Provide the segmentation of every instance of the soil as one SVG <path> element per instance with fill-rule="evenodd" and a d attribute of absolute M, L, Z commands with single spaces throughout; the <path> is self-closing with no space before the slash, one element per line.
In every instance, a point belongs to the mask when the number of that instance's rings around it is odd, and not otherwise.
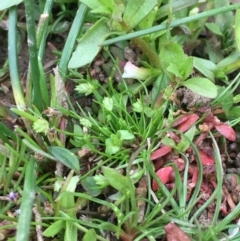
<path fill-rule="evenodd" d="M 177 98 L 180 102 L 181 106 L 182 106 L 188 109 L 189 110 L 194 107 L 199 106 L 210 107 L 210 105 L 211 99 L 209 98 L 204 97 L 199 95 L 184 87 L 185 88 L 180 88 L 176 91 L 177 97 Z"/>
<path fill-rule="evenodd" d="M 3 77 L 0 78 L 0 80 L 1 86 L 4 91 L 0 91 L 0 97 L 2 104 L 10 107 L 14 105 L 14 99 L 12 95 L 11 88 L 10 77 L 7 72 Z M 25 82 L 27 74 L 28 64 L 28 51 L 26 39 L 25 39 L 22 44 L 21 49 L 19 52 L 18 65 L 20 78 L 22 81 L 23 89 L 24 91 Z M 44 67 L 46 71 L 48 74 L 52 71 L 51 69 L 54 65 L 56 60 L 56 56 L 53 52 L 53 50 L 61 49 L 62 43 L 56 42 L 57 41 L 54 42 L 49 44 L 46 49 L 46 53 L 44 63 Z M 0 68 L 3 68 L 2 67 L 7 60 L 8 53 L 7 48 L 8 50 L 7 41 L 7 32 L 2 30 L 0 30 Z"/>

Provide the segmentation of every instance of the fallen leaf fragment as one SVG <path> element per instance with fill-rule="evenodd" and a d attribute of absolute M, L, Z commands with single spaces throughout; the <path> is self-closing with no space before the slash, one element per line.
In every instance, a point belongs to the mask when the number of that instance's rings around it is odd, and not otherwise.
<path fill-rule="evenodd" d="M 199 156 L 200 154 L 201 161 L 203 165 L 204 166 L 209 165 L 213 165 L 215 162 L 213 158 L 208 155 L 204 152 L 203 151 L 199 151 Z"/>
<path fill-rule="evenodd" d="M 191 184 L 195 186 L 197 182 L 198 178 L 198 170 L 197 167 L 193 173 L 191 182 L 193 183 Z"/>
<path fill-rule="evenodd" d="M 233 129 L 232 127 L 231 127 L 227 124 L 218 124 L 220 125 L 216 125 L 215 127 L 219 133 L 223 135 L 226 138 L 231 141 L 235 141 L 236 139 L 236 133 Z"/>
<path fill-rule="evenodd" d="M 199 116 L 193 113 L 193 114 L 188 115 L 188 118 L 183 122 L 179 125 L 178 124 L 178 128 L 177 129 L 182 132 L 184 132 L 190 129 L 193 124 L 199 119 Z"/>
<path fill-rule="evenodd" d="M 189 116 L 190 115 L 186 114 L 181 116 L 172 124 L 172 127 L 175 127 L 186 121 L 189 117 Z"/>
<path fill-rule="evenodd" d="M 167 239 L 167 241 L 191 241 L 191 240 L 177 225 L 173 223 L 171 223 L 167 224 L 164 228 L 166 233 Z"/>
<path fill-rule="evenodd" d="M 172 149 L 171 147 L 167 146 L 162 146 L 162 147 L 152 153 L 151 157 L 150 161 L 151 159 L 151 161 L 161 157 L 165 155 L 171 151 Z"/>
<path fill-rule="evenodd" d="M 167 167 L 166 167 L 159 169 L 156 173 L 158 177 L 163 184 L 165 184 L 170 181 L 170 174 L 173 170 L 174 171 L 173 167 L 169 166 Z M 159 187 L 156 181 L 153 178 L 152 187 L 153 191 L 157 191 Z"/>

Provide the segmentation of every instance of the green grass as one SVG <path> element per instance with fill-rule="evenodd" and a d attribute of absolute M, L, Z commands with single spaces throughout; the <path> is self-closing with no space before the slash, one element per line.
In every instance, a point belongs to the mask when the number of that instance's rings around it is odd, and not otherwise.
<path fill-rule="evenodd" d="M 196 1 L 160 1 L 154 0 L 136 1 L 132 0 L 108 1 L 84 0 L 79 3 L 75 0 L 39 1 L 24 0 L 22 4 L 15 6 L 19 1 L 4 1 L 0 2 L 0 19 L 9 20 L 8 39 L 8 56 L 0 72 L 5 74 L 8 66 L 13 95 L 15 108 L 1 107 L 0 158 L 0 233 L 7 240 L 24 241 L 36 236 L 40 240 L 113 240 L 134 241 L 149 240 L 153 241 L 172 240 L 167 230 L 169 224 L 174 223 L 172 234 L 176 236 L 182 231 L 186 240 L 239 240 L 239 200 L 234 199 L 234 191 L 238 190 L 238 175 L 226 176 L 226 165 L 235 159 L 229 156 L 228 144 L 235 141 L 239 128 L 239 76 L 237 72 L 240 66 L 239 39 L 240 30 L 238 22 L 240 4 L 231 4 L 226 0 L 208 1 L 204 4 Z M 19 43 L 20 26 L 25 33 L 30 55 L 25 89 L 21 81 L 18 66 L 18 55 L 22 47 Z M 44 68 L 47 42 L 54 42 L 55 38 L 65 39 L 56 52 L 55 69 L 49 75 Z M 186 103 L 176 95 L 181 90 L 199 95 L 192 108 L 186 106 L 195 100 L 190 100 Z M 18 118 L 18 126 L 10 127 L 6 125 L 9 116 Z M 91 100 L 89 105 L 82 105 L 83 97 Z M 136 54 L 127 57 L 127 46 Z M 16 231 L 16 237 L 8 233 L 9 229 Z M 207 98 L 207 104 L 203 107 L 201 102 Z M 73 83 L 75 89 L 69 89 L 69 83 Z M 232 190 L 225 185 L 231 181 Z M 203 164 L 214 161 L 214 165 Z M 209 219 L 204 225 L 203 218 Z M 168 151 L 163 153 L 164 145 Z M 165 170 L 171 170 L 167 176 Z M 0 34 L 7 30 L 0 29 Z"/>

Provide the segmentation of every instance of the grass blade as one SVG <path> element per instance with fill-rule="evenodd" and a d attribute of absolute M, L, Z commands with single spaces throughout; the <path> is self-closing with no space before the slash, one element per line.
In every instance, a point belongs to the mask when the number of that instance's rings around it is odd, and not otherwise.
<path fill-rule="evenodd" d="M 16 241 L 22 241 L 29 240 L 30 229 L 30 225 L 32 216 L 32 209 L 35 197 L 35 182 L 36 178 L 35 167 L 35 159 L 31 158 L 27 164 L 25 177 L 24 182 L 24 187 L 22 199 L 20 208 L 21 212 L 20 214 L 17 228 Z"/>
<path fill-rule="evenodd" d="M 31 80 L 33 85 L 33 92 L 32 94 L 33 104 L 37 106 L 37 107 L 41 112 L 43 109 L 43 105 L 41 96 L 41 92 L 39 80 L 40 73 L 39 75 L 38 58 L 37 44 L 36 35 L 36 31 L 34 17 L 34 4 L 32 0 L 26 0 L 24 1 L 25 5 L 27 30 L 28 34 L 28 46 L 29 52 L 30 68 L 29 68 Z"/>
<path fill-rule="evenodd" d="M 19 109 L 21 109 L 25 108 L 25 101 L 23 93 L 22 86 L 20 81 L 18 67 L 17 46 L 17 28 L 16 30 L 17 22 L 17 8 L 14 6 L 9 9 L 9 21 L 8 42 L 8 47 L 9 65 L 11 81 L 11 85 L 13 86 L 13 93 L 16 104 Z"/>
<path fill-rule="evenodd" d="M 59 64 L 59 70 L 61 74 L 62 79 L 64 80 L 66 79 L 67 69 L 68 63 L 72 54 L 73 48 L 74 48 L 76 39 L 83 26 L 84 20 L 88 12 L 88 8 L 85 4 L 81 3 L 75 17 L 66 42 L 64 46 L 64 47 L 61 58 Z"/>

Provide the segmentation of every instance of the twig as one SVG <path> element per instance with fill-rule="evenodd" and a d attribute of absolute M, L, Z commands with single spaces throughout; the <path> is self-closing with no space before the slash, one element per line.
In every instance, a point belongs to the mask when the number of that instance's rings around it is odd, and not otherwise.
<path fill-rule="evenodd" d="M 40 241 L 44 241 L 43 237 L 42 226 L 40 225 L 36 225 L 37 240 Z M 36 205 L 33 209 L 33 212 L 35 216 L 35 220 L 38 224 L 38 222 L 41 223 L 42 221 L 42 219 L 40 213 L 38 211 Z"/>

